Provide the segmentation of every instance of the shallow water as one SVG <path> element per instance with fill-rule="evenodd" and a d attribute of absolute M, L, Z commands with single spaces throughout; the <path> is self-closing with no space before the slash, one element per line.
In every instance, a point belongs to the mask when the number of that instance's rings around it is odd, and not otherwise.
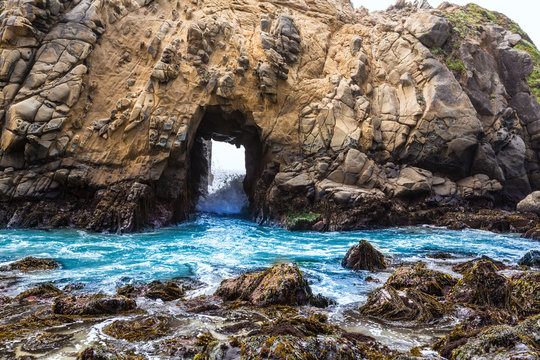
<path fill-rule="evenodd" d="M 276 227 L 261 226 L 242 218 L 199 214 L 194 220 L 177 226 L 138 234 L 120 235 L 93 234 L 74 230 L 0 230 L 0 263 L 16 260 L 28 256 L 51 257 L 63 264 L 59 270 L 24 274 L 13 284 L 4 289 L 0 285 L 0 295 L 13 296 L 38 283 L 51 281 L 58 287 L 80 282 L 86 286 L 80 292 L 101 292 L 112 294 L 120 287 L 130 283 L 185 277 L 202 282 L 203 286 L 190 295 L 211 294 L 223 279 L 236 276 L 244 272 L 265 268 L 277 263 L 296 262 L 311 283 L 314 293 L 320 293 L 336 300 L 338 305 L 331 309 L 331 319 L 344 327 L 374 336 L 384 343 L 406 349 L 425 342 L 427 337 L 439 335 L 437 329 L 429 329 L 419 332 L 414 329 L 386 326 L 362 318 L 355 311 L 367 298 L 368 294 L 386 280 L 390 272 L 372 274 L 365 272 L 352 272 L 341 267 L 340 262 L 346 251 L 360 239 L 366 239 L 387 256 L 391 256 L 394 264 L 423 260 L 431 267 L 450 272 L 451 262 L 459 262 L 484 254 L 495 259 L 515 263 L 528 251 L 538 247 L 538 243 L 512 234 L 496 234 L 474 230 L 453 231 L 435 227 L 416 227 L 340 233 L 292 232 Z M 146 300 L 137 304 L 150 312 L 163 312 L 163 303 Z M 456 255 L 456 259 L 443 261 L 430 259 L 425 256 L 438 250 Z M 91 329 L 84 343 L 99 337 L 101 324 Z M 368 275 L 380 279 L 381 283 L 364 281 Z M 179 310 L 170 305 L 167 309 L 172 315 Z"/>

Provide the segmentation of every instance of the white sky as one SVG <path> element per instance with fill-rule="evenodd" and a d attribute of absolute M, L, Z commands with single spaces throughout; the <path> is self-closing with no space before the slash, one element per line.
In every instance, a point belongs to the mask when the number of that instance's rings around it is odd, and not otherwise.
<path fill-rule="evenodd" d="M 212 170 L 225 170 L 226 172 L 245 173 L 245 151 L 243 147 L 237 149 L 236 146 L 223 142 L 212 141 Z"/>
<path fill-rule="evenodd" d="M 489 10 L 497 11 L 506 15 L 519 24 L 524 31 L 529 35 L 538 47 L 540 44 L 540 0 L 514 0 L 510 1 L 506 0 L 454 0 L 449 2 L 460 5 L 464 5 L 473 2 Z M 371 11 L 378 10 L 384 10 L 397 1 L 394 0 L 351 0 L 356 7 L 363 6 L 367 8 Z M 437 7 L 443 1 L 437 0 L 428 0 L 433 7 Z"/>
<path fill-rule="evenodd" d="M 540 44 L 540 0 L 475 0 L 474 2 L 487 9 L 497 11 L 506 15 L 519 24 L 525 32 L 527 32 L 534 42 L 539 46 Z M 226 143 L 213 141 L 213 152 L 212 165 L 214 169 L 230 170 L 236 172 L 241 171 L 245 171 L 245 154 L 243 148 L 238 149 L 234 146 Z M 355 6 L 364 6 L 371 11 L 380 10 L 384 10 L 397 1 L 393 0 L 351 0 Z M 462 0 L 455 0 L 451 2 L 461 5 L 465 5 L 472 1 Z M 438 0 L 429 0 L 430 4 L 435 7 L 439 5 L 442 1 Z"/>

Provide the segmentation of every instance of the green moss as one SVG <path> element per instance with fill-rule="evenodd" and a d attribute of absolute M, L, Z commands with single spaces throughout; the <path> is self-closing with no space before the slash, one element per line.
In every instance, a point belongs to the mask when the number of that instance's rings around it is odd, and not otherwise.
<path fill-rule="evenodd" d="M 452 70 L 461 74 L 465 74 L 466 72 L 466 68 L 462 60 L 456 58 L 450 57 L 446 59 L 446 63 L 448 67 Z"/>
<path fill-rule="evenodd" d="M 534 68 L 532 74 L 527 77 L 527 81 L 530 87 L 532 92 L 540 103 L 540 51 L 530 42 L 524 39 L 520 43 L 515 46 L 515 48 L 525 51 L 530 55 L 532 60 L 534 64 Z"/>
<path fill-rule="evenodd" d="M 310 223 L 317 221 L 321 218 L 321 215 L 316 213 L 289 212 L 287 215 L 286 222 L 287 226 L 293 227 L 297 225 L 301 222 Z"/>

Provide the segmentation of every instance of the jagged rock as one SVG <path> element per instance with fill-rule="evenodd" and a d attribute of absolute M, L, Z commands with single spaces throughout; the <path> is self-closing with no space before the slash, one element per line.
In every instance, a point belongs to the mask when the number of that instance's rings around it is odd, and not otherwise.
<path fill-rule="evenodd" d="M 447 41 L 450 35 L 451 25 L 449 21 L 443 17 L 436 16 L 426 12 L 418 12 L 409 18 L 405 24 L 406 28 L 426 46 L 430 48 L 435 47 L 435 48 L 440 47 Z"/>
<path fill-rule="evenodd" d="M 483 256 L 473 260 L 462 263 L 459 263 L 453 266 L 452 269 L 454 271 L 461 274 L 464 274 L 468 272 L 477 264 L 482 261 L 487 261 L 493 264 L 496 268 L 496 270 L 503 270 L 507 268 L 507 267 L 503 262 L 495 260 L 487 256 L 483 255 Z"/>
<path fill-rule="evenodd" d="M 444 212 L 457 203 L 467 211 L 481 207 L 512 206 L 527 194 L 540 188 L 540 106 L 526 78 L 538 67 L 534 47 L 506 16 L 471 5 L 461 7 L 447 3 L 434 10 L 425 1 L 414 4 L 401 0 L 387 11 L 368 13 L 342 1 L 328 0 L 297 3 L 247 0 L 238 8 L 223 0 L 185 3 L 169 2 L 84 0 L 74 5 L 69 2 L 27 0 L 22 8 L 18 1 L 7 1 L 0 17 L 0 172 L 1 226 L 72 227 L 108 232 L 125 232 L 185 220 L 192 211 L 208 174 L 196 170 L 206 157 L 199 146 L 201 139 L 217 139 L 244 146 L 248 155 L 245 186 L 253 218 L 284 222 L 292 212 L 320 214 L 317 229 L 358 229 L 372 226 L 434 222 L 441 216 L 419 216 L 408 222 L 404 219 L 422 201 Z M 40 201 L 28 212 L 27 200 Z M 493 230 L 514 231 L 500 223 Z M 281 183 L 283 173 L 295 175 Z"/>
<path fill-rule="evenodd" d="M 409 288 L 399 291 L 388 285 L 376 290 L 370 294 L 366 303 L 360 308 L 360 312 L 365 315 L 393 321 L 402 321 L 429 322 L 441 318 L 447 311 L 446 307 L 431 296 L 421 291 Z"/>
<path fill-rule="evenodd" d="M 111 297 L 99 294 L 97 295 L 88 295 L 66 296 L 56 299 L 53 306 L 53 311 L 55 314 L 68 315 L 105 315 L 116 314 L 136 309 L 136 303 L 134 300 L 123 297 Z"/>
<path fill-rule="evenodd" d="M 0 267 L 0 271 L 13 271 L 17 270 L 25 272 L 31 271 L 44 270 L 50 270 L 59 268 L 60 264 L 56 260 L 52 259 L 48 259 L 31 257 L 26 257 L 4 266 Z"/>
<path fill-rule="evenodd" d="M 540 251 L 538 250 L 531 250 L 520 259 L 518 263 L 520 265 L 536 267 L 540 267 Z"/>
<path fill-rule="evenodd" d="M 497 273 L 497 267 L 491 262 L 487 260 L 480 260 L 469 270 L 465 273 L 462 279 L 447 293 L 446 298 L 453 302 L 509 309 L 513 306 L 512 299 L 512 285 L 511 281 L 502 275 Z"/>
<path fill-rule="evenodd" d="M 19 294 L 15 299 L 19 301 L 24 300 L 47 299 L 56 298 L 64 293 L 59 289 L 50 283 L 46 283 L 25 291 Z"/>
<path fill-rule="evenodd" d="M 342 265 L 343 267 L 355 270 L 367 270 L 372 271 L 386 269 L 386 263 L 383 254 L 376 250 L 370 243 L 365 240 L 360 240 L 359 244 L 354 246 L 349 249 L 342 261 Z"/>
<path fill-rule="evenodd" d="M 224 280 L 214 294 L 227 301 L 240 300 L 247 301 L 256 306 L 285 305 L 304 305 L 309 303 L 313 296 L 311 289 L 296 264 L 281 264 L 273 267 L 262 272 L 246 274 L 234 279 Z"/>
<path fill-rule="evenodd" d="M 473 338 L 468 340 L 466 344 L 453 351 L 451 355 L 453 359 L 471 360 L 482 358 L 498 360 L 509 359 L 535 359 L 537 352 L 535 345 L 540 337 L 540 319 L 537 315 L 521 323 L 514 327 L 503 325 L 490 327 L 483 331 Z"/>
<path fill-rule="evenodd" d="M 540 272 L 532 273 L 521 274 L 512 278 L 513 282 L 512 295 L 517 305 L 519 314 L 524 317 L 539 314 L 540 312 Z"/>
<path fill-rule="evenodd" d="M 442 296 L 456 284 L 459 281 L 447 274 L 434 270 L 428 269 L 423 262 L 412 267 L 403 267 L 396 270 L 387 281 L 387 284 L 398 290 L 406 288 L 413 288 L 433 296 Z"/>
<path fill-rule="evenodd" d="M 135 341 L 148 341 L 157 339 L 166 335 L 166 332 L 169 322 L 167 317 L 151 316 L 143 318 L 128 320 L 117 320 L 106 326 L 103 330 L 104 333 L 115 338 L 127 340 L 132 342 Z"/>

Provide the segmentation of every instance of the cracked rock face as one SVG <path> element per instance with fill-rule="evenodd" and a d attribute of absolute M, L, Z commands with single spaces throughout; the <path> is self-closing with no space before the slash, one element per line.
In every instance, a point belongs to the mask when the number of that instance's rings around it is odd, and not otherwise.
<path fill-rule="evenodd" d="M 4 226 L 72 226 L 101 231 L 133 231 L 145 226 L 158 226 L 184 219 L 192 210 L 206 175 L 201 166 L 208 158 L 203 142 L 213 139 L 245 146 L 248 156 L 245 186 L 254 218 L 280 221 L 289 211 L 312 210 L 323 215 L 319 228 L 331 228 L 339 221 L 346 228 L 398 223 L 400 219 L 372 215 L 404 212 L 412 202 L 433 199 L 436 204 L 512 206 L 540 186 L 540 106 L 527 80 L 538 65 L 525 49 L 530 45 L 528 37 L 510 20 L 498 14 L 496 24 L 477 7 L 447 5 L 438 9 L 404 3 L 383 12 L 368 13 L 365 9 L 354 9 L 347 0 L 294 2 L 201 0 L 192 2 L 137 0 L 26 1 L 8 0 L 0 16 L 0 200 L 0 223 Z M 354 212 L 355 218 L 346 222 L 322 214 L 321 207 Z M 478 24 L 459 23 L 464 16 L 471 16 Z"/>

